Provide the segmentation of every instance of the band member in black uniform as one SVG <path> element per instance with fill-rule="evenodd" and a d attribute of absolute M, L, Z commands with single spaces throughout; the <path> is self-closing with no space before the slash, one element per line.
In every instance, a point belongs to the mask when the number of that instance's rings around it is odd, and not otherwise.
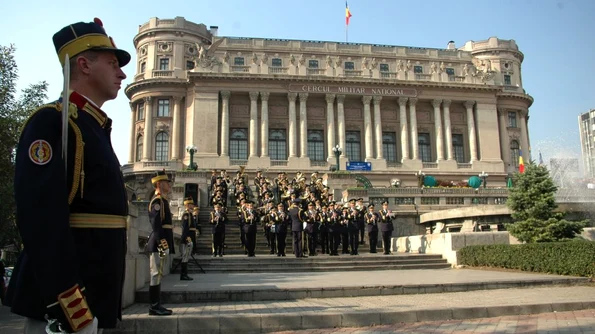
<path fill-rule="evenodd" d="M 261 221 L 265 223 L 265 228 L 268 230 L 267 239 L 269 243 L 270 254 L 275 254 L 277 250 L 276 239 L 276 229 L 275 220 L 277 216 L 277 209 L 274 205 L 268 211 L 266 215 L 261 218 Z"/>
<path fill-rule="evenodd" d="M 216 170 L 212 170 L 211 172 L 211 176 L 209 188 L 209 204 L 210 206 L 214 206 L 212 199 L 214 195 L 213 195 L 215 192 L 215 185 L 217 176 L 217 172 Z"/>
<path fill-rule="evenodd" d="M 194 279 L 188 276 L 188 261 L 194 247 L 192 239 L 191 227 L 193 224 L 193 218 L 191 213 L 194 203 L 192 196 L 184 199 L 185 210 L 181 217 L 182 227 L 180 248 L 181 258 L 181 269 L 180 280 L 192 280 Z"/>
<path fill-rule="evenodd" d="M 350 236 L 349 229 L 349 221 L 352 219 L 350 213 L 351 212 L 349 207 L 343 207 L 342 211 L 340 228 L 341 227 L 340 233 L 341 233 L 342 254 L 348 254 L 350 253 L 349 248 L 350 250 L 349 234 Z"/>
<path fill-rule="evenodd" d="M 378 225 L 380 222 L 380 216 L 375 210 L 374 204 L 370 204 L 368 207 L 368 213 L 366 213 L 365 218 L 366 219 L 368 236 L 369 241 L 370 253 L 377 253 L 378 233 Z"/>
<path fill-rule="evenodd" d="M 277 210 L 276 215 L 273 220 L 275 228 L 275 232 L 277 240 L 277 256 L 286 256 L 285 252 L 286 248 L 286 241 L 288 226 L 290 222 L 290 217 L 283 204 L 280 202 L 277 206 Z"/>
<path fill-rule="evenodd" d="M 131 60 L 130 54 L 117 48 L 107 35 L 100 20 L 88 23 L 80 22 L 66 26 L 53 36 L 53 42 L 62 66 L 69 65 L 70 88 L 65 92 L 67 97 L 38 108 L 24 125 L 16 150 L 14 184 L 16 207 L 16 222 L 25 248 L 17 262 L 7 292 L 5 303 L 13 313 L 26 317 L 24 333 L 45 333 L 46 315 L 54 324 L 51 329 L 57 331 L 58 324 L 67 332 L 91 333 L 103 328 L 113 328 L 121 317 L 121 305 L 125 266 L 127 202 L 126 191 L 118 160 L 113 150 L 110 137 L 112 122 L 101 108 L 105 102 L 116 98 L 122 82 L 126 77 L 121 68 Z M 68 124 L 68 137 L 62 134 L 62 114 Z"/>
<path fill-rule="evenodd" d="M 293 239 L 293 250 L 296 258 L 307 257 L 307 256 L 303 254 L 303 250 L 302 237 L 304 217 L 303 210 L 299 207 L 301 200 L 299 199 L 294 199 L 291 206 L 289 210 L 289 215 L 291 222 L 291 228 Z"/>
<path fill-rule="evenodd" d="M 363 245 L 365 242 L 364 243 L 365 237 L 366 225 L 365 216 L 367 212 L 368 211 L 366 207 L 363 203 L 363 198 L 358 198 L 357 201 L 356 207 L 358 211 L 357 224 L 359 231 L 359 243 Z"/>
<path fill-rule="evenodd" d="M 248 257 L 255 257 L 255 248 L 257 228 L 257 223 L 259 218 L 257 212 L 253 208 L 253 202 L 248 200 L 247 205 L 242 218 L 244 230 L 246 238 L 246 249 L 248 253 Z"/>
<path fill-rule="evenodd" d="M 394 228 L 392 221 L 392 212 L 388 208 L 388 202 L 384 201 L 382 204 L 382 209 L 380 212 L 381 222 L 380 226 L 380 230 L 382 234 L 383 247 L 384 251 L 384 255 L 388 255 L 391 254 L 391 242 L 392 232 Z"/>
<path fill-rule="evenodd" d="M 172 311 L 163 307 L 160 303 L 160 285 L 164 267 L 168 265 L 168 255 L 175 253 L 174 247 L 172 215 L 167 197 L 171 189 L 170 181 L 165 170 L 158 172 L 156 176 L 151 179 L 156 191 L 149 205 L 149 218 L 152 228 L 152 232 L 148 241 L 148 246 L 151 253 L 150 258 L 150 271 L 151 275 L 150 288 L 150 300 L 149 315 L 171 315 Z"/>
<path fill-rule="evenodd" d="M 329 239 L 329 243 L 330 249 L 329 254 L 333 256 L 338 256 L 338 247 L 341 242 L 341 215 L 338 210 L 335 210 L 335 203 L 331 202 L 329 205 L 330 217 L 328 227 Z"/>
<path fill-rule="evenodd" d="M 214 203 L 214 210 L 210 214 L 210 223 L 212 226 L 211 232 L 212 234 L 212 249 L 213 257 L 217 256 L 222 257 L 223 255 L 223 236 L 225 229 L 227 217 L 222 207 L 221 203 Z"/>
<path fill-rule="evenodd" d="M 318 220 L 320 224 L 319 230 L 320 238 L 321 250 L 322 254 L 330 254 L 329 241 L 329 234 L 328 230 L 330 222 L 331 213 L 329 212 L 326 204 L 321 205 L 321 211 L 319 214 L 319 218 Z"/>
<path fill-rule="evenodd" d="M 192 254 L 196 254 L 197 252 L 197 235 L 201 234 L 199 223 L 200 225 L 199 219 L 199 215 L 200 209 L 196 206 L 195 206 L 192 211 L 192 223 L 190 229 L 190 235 L 193 243 L 193 247 Z"/>
<path fill-rule="evenodd" d="M 359 220 L 360 212 L 353 205 L 350 209 L 350 211 L 347 228 L 349 235 L 350 255 L 358 255 L 359 239 Z"/>
<path fill-rule="evenodd" d="M 305 219 L 306 225 L 304 231 L 306 235 L 308 252 L 309 256 L 316 256 L 316 233 L 315 235 L 316 223 L 318 218 L 318 214 L 314 208 L 314 203 L 308 203 L 308 209 L 305 213 Z"/>

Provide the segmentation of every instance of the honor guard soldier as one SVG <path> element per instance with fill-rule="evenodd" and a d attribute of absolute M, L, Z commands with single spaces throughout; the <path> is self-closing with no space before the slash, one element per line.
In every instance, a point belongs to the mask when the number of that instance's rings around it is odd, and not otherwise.
<path fill-rule="evenodd" d="M 380 222 L 380 218 L 378 213 L 374 210 L 375 208 L 373 203 L 368 206 L 368 211 L 365 216 L 367 227 L 368 238 L 369 240 L 370 253 L 377 253 L 378 233 L 378 226 Z"/>
<path fill-rule="evenodd" d="M 25 247 L 15 267 L 5 301 L 13 313 L 26 317 L 24 333 L 44 333 L 57 332 L 94 333 L 103 328 L 114 328 L 121 316 L 126 247 L 127 196 L 119 162 L 111 145 L 112 120 L 100 109 L 106 101 L 115 99 L 126 76 L 121 68 L 130 62 L 131 54 L 117 48 L 98 18 L 91 22 L 79 22 L 66 26 L 53 36 L 53 42 L 63 69 L 65 83 L 62 98 L 35 110 L 23 127 L 16 150 L 14 183 L 16 207 L 16 222 Z"/>
<path fill-rule="evenodd" d="M 160 285 L 164 267 L 168 265 L 168 255 L 175 253 L 174 247 L 172 215 L 167 197 L 171 189 L 170 180 L 164 170 L 157 172 L 156 176 L 152 178 L 152 183 L 156 190 L 154 195 L 149 205 L 149 218 L 152 228 L 152 232 L 148 241 L 148 246 L 150 253 L 150 271 L 151 277 L 149 291 L 150 304 L 149 311 L 149 315 L 171 315 L 172 311 L 163 307 L 160 302 Z"/>
<path fill-rule="evenodd" d="M 185 209 L 184 213 L 182 215 L 182 228 L 180 249 L 182 258 L 181 259 L 181 269 L 180 280 L 192 280 L 194 279 L 188 276 L 188 261 L 191 254 L 193 250 L 193 243 L 190 229 L 193 224 L 193 218 L 191 212 L 194 205 L 194 202 L 192 198 L 188 197 L 183 202 Z"/>
<path fill-rule="evenodd" d="M 392 253 L 390 251 L 391 247 L 391 242 L 392 232 L 394 228 L 392 220 L 393 213 L 388 208 L 388 201 L 384 201 L 382 204 L 382 209 L 380 213 L 381 220 L 380 229 L 382 236 L 384 255 L 388 255 Z"/>
<path fill-rule="evenodd" d="M 222 257 L 223 255 L 223 240 L 227 218 L 226 214 L 222 208 L 221 203 L 214 203 L 214 209 L 210 215 L 210 223 L 212 226 L 211 234 L 212 232 L 212 247 L 213 257 L 217 256 Z"/>
<path fill-rule="evenodd" d="M 194 206 L 192 211 L 192 224 L 190 228 L 190 235 L 192 239 L 193 245 L 192 255 L 197 253 L 197 241 L 196 243 L 197 235 L 201 234 L 200 228 L 199 223 L 200 225 L 199 218 L 199 210 L 198 206 Z"/>

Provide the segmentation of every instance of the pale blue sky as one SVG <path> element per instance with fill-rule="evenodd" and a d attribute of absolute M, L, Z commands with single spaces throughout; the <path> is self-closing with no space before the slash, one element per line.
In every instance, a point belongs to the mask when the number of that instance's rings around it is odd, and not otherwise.
<path fill-rule="evenodd" d="M 524 89 L 536 99 L 530 110 L 529 130 L 533 156 L 536 160 L 540 149 L 546 161 L 553 157 L 580 157 L 577 115 L 595 107 L 595 0 L 503 0 L 499 1 L 441 0 L 412 1 L 388 0 L 349 0 L 349 6 L 353 15 L 349 27 L 349 41 L 354 42 L 423 47 L 444 48 L 449 40 L 454 40 L 459 48 L 468 40 L 484 40 L 492 36 L 504 39 L 515 39 L 524 55 L 523 70 Z M 16 58 L 20 74 L 19 88 L 41 80 L 48 80 L 50 100 L 58 99 L 62 85 L 61 69 L 52 42 L 52 35 L 67 24 L 81 21 L 90 22 L 96 16 L 102 20 L 108 34 L 112 36 L 117 46 L 135 54 L 132 40 L 139 26 L 153 17 L 169 19 L 180 15 L 193 22 L 219 26 L 219 35 L 314 40 L 345 41 L 345 0 L 311 0 L 289 1 L 276 0 L 176 1 L 117 1 L 109 0 L 92 2 L 59 0 L 52 1 L 24 0 L 19 2 L 13 1 L 3 4 L 4 15 L 0 21 L 0 45 L 13 43 L 17 46 Z M 112 139 L 121 164 L 128 162 L 130 115 L 128 100 L 122 90 L 116 100 L 106 103 L 103 108 L 114 121 Z M 127 75 L 126 84 L 130 83 L 135 73 L 134 65 L 123 68 Z"/>

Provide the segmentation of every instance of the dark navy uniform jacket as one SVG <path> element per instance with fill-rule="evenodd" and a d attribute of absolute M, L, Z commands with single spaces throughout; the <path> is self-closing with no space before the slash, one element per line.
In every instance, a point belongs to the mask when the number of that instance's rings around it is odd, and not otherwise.
<path fill-rule="evenodd" d="M 367 232 L 378 232 L 378 224 L 379 224 L 381 220 L 379 214 L 376 212 L 371 213 L 369 212 L 365 214 L 365 217 L 367 225 Z"/>
<path fill-rule="evenodd" d="M 70 124 L 68 134 L 67 172 L 62 158 L 61 131 L 61 100 L 42 107 L 34 113 L 23 128 L 16 153 L 16 169 L 14 183 L 17 215 L 16 220 L 24 246 L 11 280 L 6 303 L 14 313 L 44 321 L 45 314 L 67 325 L 65 315 L 57 301 L 57 296 L 78 284 L 86 297 L 90 310 L 99 321 L 99 327 L 112 328 L 121 317 L 122 288 L 124 281 L 126 245 L 126 228 L 125 221 L 128 211 L 127 195 L 119 162 L 113 150 L 110 136 L 112 122 L 105 113 L 74 91 L 70 96 Z M 119 215 L 125 225 L 118 228 L 103 228 L 86 221 L 86 228 L 71 226 L 72 214 L 88 214 Z"/>
<path fill-rule="evenodd" d="M 161 240 L 165 239 L 168 244 L 170 254 L 175 254 L 174 240 L 173 235 L 173 225 L 171 209 L 170 210 L 169 202 L 159 194 L 155 194 L 152 199 L 149 206 L 149 218 L 152 228 L 153 233 L 150 236 L 148 243 L 149 251 L 152 252 L 158 252 L 158 246 Z"/>
<path fill-rule="evenodd" d="M 183 243 L 188 243 L 189 241 L 192 242 L 192 235 L 190 229 L 193 223 L 192 222 L 192 216 L 189 211 L 185 211 L 182 215 L 182 228 L 181 239 Z"/>
<path fill-rule="evenodd" d="M 289 215 L 291 222 L 291 231 L 294 232 L 299 232 L 303 231 L 303 225 L 304 217 L 302 209 L 296 205 L 293 205 L 289 210 Z"/>
<path fill-rule="evenodd" d="M 216 220 L 217 213 L 213 210 L 210 214 L 210 222 L 212 225 L 212 234 L 219 233 L 224 233 L 225 231 L 226 222 L 227 218 L 226 214 L 221 209 L 218 213 L 220 219 Z"/>
<path fill-rule="evenodd" d="M 379 212 L 381 218 L 380 231 L 383 232 L 389 232 L 394 230 L 394 227 L 392 222 L 392 218 L 388 215 L 388 211 L 383 209 Z"/>
<path fill-rule="evenodd" d="M 251 214 L 249 214 L 247 209 L 245 209 L 242 216 L 240 218 L 241 223 L 243 223 L 242 227 L 245 233 L 256 233 L 257 229 L 257 224 L 259 220 L 259 216 L 257 212 L 253 209 L 251 210 Z"/>

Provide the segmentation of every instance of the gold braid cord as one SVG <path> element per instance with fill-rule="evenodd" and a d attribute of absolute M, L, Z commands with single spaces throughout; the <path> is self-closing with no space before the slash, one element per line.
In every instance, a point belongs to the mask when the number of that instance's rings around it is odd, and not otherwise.
<path fill-rule="evenodd" d="M 82 139 L 82 134 L 78 126 L 74 122 L 72 118 L 69 118 L 69 123 L 73 130 L 75 134 L 75 153 L 74 160 L 73 177 L 73 181 L 69 196 L 69 204 L 71 204 L 78 190 L 80 184 L 81 194 L 81 199 L 83 195 L 84 178 L 83 159 L 84 143 Z"/>

